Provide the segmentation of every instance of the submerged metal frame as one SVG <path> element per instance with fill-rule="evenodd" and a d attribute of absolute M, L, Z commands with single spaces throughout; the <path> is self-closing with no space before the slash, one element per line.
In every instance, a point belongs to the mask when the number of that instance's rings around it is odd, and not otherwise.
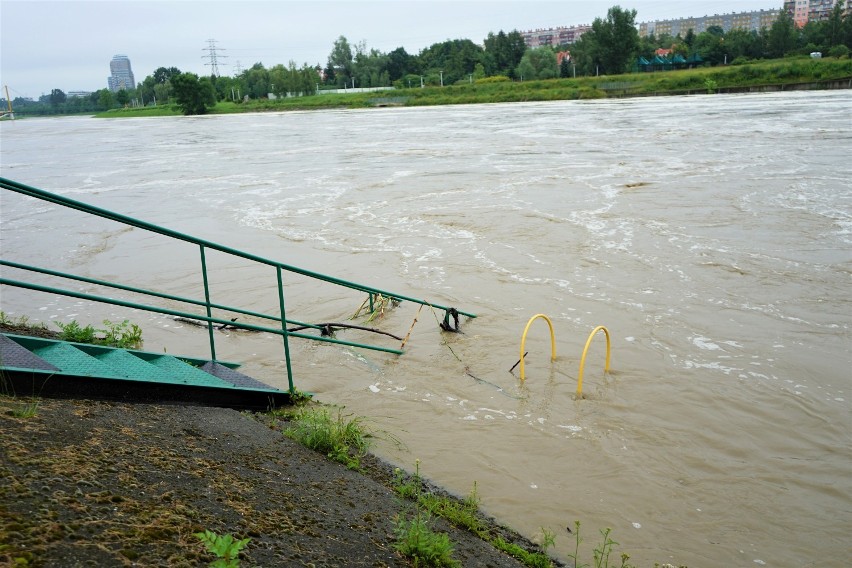
<path fill-rule="evenodd" d="M 379 295 L 444 310 L 447 322 L 451 311 L 472 318 L 477 315 L 404 295 L 383 290 L 303 269 L 189 235 L 36 188 L 6 178 L 0 177 L 0 188 L 162 235 L 174 239 L 193 244 L 199 247 L 204 297 L 203 301 L 153 291 L 0 259 L 0 266 L 4 266 L 112 288 L 158 298 L 178 301 L 205 307 L 206 316 L 150 305 L 0 277 L 0 284 L 73 297 L 88 300 L 203 321 L 207 324 L 210 347 L 211 360 L 216 361 L 214 323 L 243 329 L 260 331 L 281 335 L 283 342 L 289 389 L 291 393 L 295 392 L 288 337 L 301 338 L 397 354 L 403 354 L 402 350 L 361 343 L 345 341 L 322 336 L 312 336 L 287 330 L 288 323 L 309 328 L 323 329 L 317 325 L 286 319 L 283 272 L 290 272 L 369 294 L 371 309 L 375 295 Z M 206 259 L 206 248 L 276 268 L 278 292 L 279 316 L 265 314 L 211 302 Z M 266 327 L 216 318 L 211 315 L 214 308 L 220 310 L 247 315 L 279 322 L 280 328 Z"/>

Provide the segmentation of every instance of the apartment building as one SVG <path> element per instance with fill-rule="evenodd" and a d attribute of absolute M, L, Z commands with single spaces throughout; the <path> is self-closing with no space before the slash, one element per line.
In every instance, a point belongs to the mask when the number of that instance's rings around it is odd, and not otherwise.
<path fill-rule="evenodd" d="M 823 21 L 829 18 L 836 4 L 836 0 L 785 0 L 784 4 L 784 8 L 793 19 L 797 26 L 801 27 L 811 21 Z M 852 13 L 852 0 L 844 0 L 843 10 L 845 15 Z"/>
<path fill-rule="evenodd" d="M 691 28 L 695 34 L 702 33 L 712 26 L 717 26 L 723 29 L 726 33 L 734 29 L 741 29 L 749 31 L 771 26 L 779 15 L 779 10 L 763 10 L 736 13 L 708 15 L 700 17 L 693 17 L 645 22 L 639 23 L 639 34 L 641 38 L 653 34 L 657 36 L 663 35 L 684 36 Z"/>
<path fill-rule="evenodd" d="M 572 44 L 576 41 L 586 32 L 591 29 L 591 25 L 578 25 L 580 26 L 561 27 L 524 31 L 520 32 L 527 46 L 533 48 L 544 46 L 551 46 L 568 45 Z"/>

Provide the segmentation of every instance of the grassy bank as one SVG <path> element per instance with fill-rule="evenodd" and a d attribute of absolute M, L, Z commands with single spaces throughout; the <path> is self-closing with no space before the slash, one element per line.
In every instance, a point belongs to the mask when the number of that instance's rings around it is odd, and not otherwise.
<path fill-rule="evenodd" d="M 718 67 L 705 67 L 687 70 L 627 74 L 615 76 L 587 77 L 520 82 L 489 80 L 450 86 L 404 89 L 379 93 L 329 94 L 273 100 L 253 100 L 241 103 L 227 101 L 219 102 L 211 112 L 215 114 L 301 110 L 368 108 L 387 105 L 412 106 L 591 99 L 612 97 L 712 93 L 751 88 L 756 89 L 808 84 L 824 88 L 831 82 L 852 79 L 852 59 L 834 59 L 789 58 Z M 118 109 L 97 115 L 103 117 L 171 116 L 181 114 L 176 105 L 161 105 L 157 107 Z"/>

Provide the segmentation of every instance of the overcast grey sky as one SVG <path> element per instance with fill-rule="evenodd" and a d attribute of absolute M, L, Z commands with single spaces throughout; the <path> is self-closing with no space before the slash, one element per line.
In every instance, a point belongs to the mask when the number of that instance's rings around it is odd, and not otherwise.
<path fill-rule="evenodd" d="M 220 75 L 233 75 L 238 63 L 243 69 L 261 61 L 267 67 L 293 62 L 325 65 L 334 41 L 343 34 L 353 46 L 363 40 L 370 47 L 386 53 L 402 46 L 412 55 L 424 48 L 447 39 L 469 39 L 480 44 L 489 32 L 535 29 L 591 23 L 597 17 L 605 17 L 608 8 L 614 5 L 637 10 L 637 21 L 781 8 L 782 0 L 460 0 L 456 1 L 400 0 L 227 1 L 223 0 L 143 1 L 115 0 L 86 1 L 0 0 L 0 84 L 8 85 L 12 99 L 19 96 L 37 98 L 57 87 L 65 92 L 106 88 L 110 60 L 116 53 L 129 56 L 136 81 L 141 81 L 159 67 L 177 67 L 181 70 L 208 75 L 208 39 L 216 39 Z"/>

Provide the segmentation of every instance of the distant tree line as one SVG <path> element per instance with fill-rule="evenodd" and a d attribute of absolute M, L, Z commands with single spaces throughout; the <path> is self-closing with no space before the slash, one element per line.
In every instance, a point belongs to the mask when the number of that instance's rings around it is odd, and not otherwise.
<path fill-rule="evenodd" d="M 178 104 L 185 114 L 203 114 L 218 101 L 278 97 L 315 95 L 319 90 L 376 87 L 410 88 L 471 83 L 478 81 L 517 81 L 540 80 L 562 77 L 625 73 L 633 70 L 638 57 L 653 58 L 656 49 L 663 48 L 686 57 L 698 55 L 705 65 L 736 64 L 754 60 L 820 52 L 830 56 L 847 57 L 852 49 L 852 15 L 843 16 L 843 0 L 838 0 L 829 18 L 798 28 L 783 8 L 771 28 L 758 31 L 729 30 L 714 26 L 697 35 L 690 28 L 684 36 L 652 35 L 640 39 L 636 25 L 636 11 L 614 6 L 608 10 L 606 17 L 595 19 L 589 31 L 573 44 L 551 47 L 527 48 L 519 31 L 489 33 L 480 46 L 468 39 L 449 40 L 431 45 L 414 56 L 401 47 L 387 53 L 368 48 L 364 41 L 352 45 L 344 35 L 335 40 L 325 66 L 290 63 L 267 68 L 259 62 L 231 77 L 214 76 L 206 77 L 182 72 L 174 67 L 160 67 L 131 90 L 114 93 L 105 88 L 85 97 L 68 97 L 58 88 L 36 102 L 20 99 L 13 100 L 15 110 L 24 113 L 81 113 L 106 110 L 126 105 Z M 558 66 L 557 53 L 571 52 Z"/>

